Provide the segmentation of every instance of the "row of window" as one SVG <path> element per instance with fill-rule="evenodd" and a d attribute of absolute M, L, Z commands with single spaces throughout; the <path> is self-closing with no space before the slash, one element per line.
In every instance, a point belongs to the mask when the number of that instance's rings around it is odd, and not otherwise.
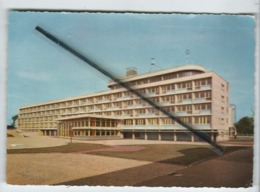
<path fill-rule="evenodd" d="M 118 93 L 112 94 L 110 94 L 99 96 L 89 98 L 85 98 L 76 100 L 57 103 L 28 108 L 23 109 L 19 109 L 21 113 L 25 113 L 35 111 L 39 111 L 55 109 L 62 108 L 77 106 L 88 104 L 103 102 L 107 102 L 116 101 L 116 100 L 125 98 L 125 99 L 129 98 L 130 99 L 134 97 L 135 96 L 131 93 L 127 91 Z M 153 87 L 147 88 L 139 89 L 139 92 L 143 94 L 156 94 L 165 93 L 168 91 L 183 89 L 191 90 L 192 86 L 192 81 L 189 81 L 185 82 L 172 84 Z M 209 77 L 208 79 L 196 80 L 195 83 L 196 87 L 204 85 L 209 85 L 211 84 L 211 80 Z M 162 92 L 159 91 L 162 90 Z"/>
<path fill-rule="evenodd" d="M 92 118 L 85 118 L 83 119 L 79 119 L 75 120 L 67 121 L 62 122 L 60 125 L 61 128 L 80 127 L 117 127 L 117 121 L 112 119 L 108 119 Z"/>
<path fill-rule="evenodd" d="M 146 78 L 144 79 L 136 80 L 129 82 L 128 83 L 129 86 L 136 86 L 151 83 L 167 80 L 178 78 L 185 77 L 193 75 L 199 74 L 202 72 L 196 71 L 185 71 L 181 72 L 176 72 L 168 74 L 161 75 L 153 77 Z M 109 86 L 112 88 L 110 89 L 116 89 L 121 87 L 118 85 Z M 199 81 L 201 80 L 196 80 Z"/>
<path fill-rule="evenodd" d="M 124 125 L 169 125 L 174 124 L 174 120 L 173 120 L 169 118 L 160 118 L 162 119 L 156 118 L 152 118 L 148 119 L 125 119 L 124 121 Z M 211 122 L 211 117 L 209 116 L 201 116 L 199 117 L 179 117 L 179 119 L 183 122 L 188 124 L 192 124 L 192 121 L 194 121 L 193 124 L 210 124 Z"/>
<path fill-rule="evenodd" d="M 159 115 L 160 115 L 160 113 L 157 109 L 153 108 L 141 108 L 139 109 L 133 109 L 123 110 L 111 112 L 104 112 L 96 113 L 94 114 L 109 116 L 133 116 L 142 114 Z M 207 110 L 211 110 L 211 104 L 209 103 L 205 103 L 203 104 L 183 105 L 173 106 L 169 106 L 161 107 L 164 109 L 169 112 L 189 112 L 191 115 L 192 111 L 196 112 L 197 113 L 198 111 Z M 57 118 L 57 116 L 41 117 L 41 114 L 34 113 L 36 117 L 31 117 L 30 114 L 22 114 L 18 120 L 19 123 L 30 122 L 36 122 L 55 121 Z M 223 111 L 224 107 L 221 107 L 222 111 Z"/>
<path fill-rule="evenodd" d="M 60 128 L 59 131 L 59 136 L 68 136 L 66 137 L 73 136 L 114 136 L 118 135 L 118 131 L 114 130 L 73 130 L 73 131 L 71 134 L 69 130 L 64 128 Z"/>
<path fill-rule="evenodd" d="M 54 110 L 50 110 L 38 112 L 32 112 L 42 116 L 47 115 L 55 115 L 67 113 L 93 112 L 95 110 L 112 110 L 126 108 L 142 106 L 148 106 L 145 101 L 139 99 L 137 100 L 132 100 L 115 102 L 103 104 L 97 104 L 88 106 L 74 107 L 64 109 Z M 151 99 L 153 102 L 162 103 L 168 102 L 168 104 L 180 104 L 183 102 L 192 102 L 191 100 L 193 99 L 195 103 L 199 98 L 199 102 L 203 101 L 204 100 L 211 100 L 211 92 L 209 91 L 204 91 L 202 92 L 190 93 L 174 95 L 164 96 L 152 98 Z M 26 117 L 26 114 L 20 114 L 19 118 L 20 117 Z"/>
<path fill-rule="evenodd" d="M 26 129 L 31 128 L 37 128 L 35 129 L 42 128 L 57 128 L 57 123 L 25 123 L 18 125 L 18 128 L 21 129 L 28 128 Z"/>

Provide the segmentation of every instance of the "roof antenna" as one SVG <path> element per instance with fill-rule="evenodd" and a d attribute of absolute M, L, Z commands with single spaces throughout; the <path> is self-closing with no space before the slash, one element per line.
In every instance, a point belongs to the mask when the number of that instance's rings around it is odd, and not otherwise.
<path fill-rule="evenodd" d="M 186 64 L 190 64 L 193 63 L 193 59 L 194 58 L 190 57 L 190 50 L 188 49 L 187 48 L 185 52 L 186 58 L 185 56 Z"/>
<path fill-rule="evenodd" d="M 162 68 L 156 65 L 155 62 L 155 58 L 151 58 L 151 62 L 150 66 L 151 64 L 150 72 L 154 71 L 153 70 L 153 67 L 158 67 L 156 68 L 162 69 Z"/>

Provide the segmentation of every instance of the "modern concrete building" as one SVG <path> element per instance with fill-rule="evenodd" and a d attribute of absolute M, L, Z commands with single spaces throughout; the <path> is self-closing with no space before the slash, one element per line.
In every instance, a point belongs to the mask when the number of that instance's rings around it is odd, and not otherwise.
<path fill-rule="evenodd" d="M 99 137 L 114 138 L 151 139 L 181 141 L 198 141 L 199 139 L 184 128 L 152 107 L 141 99 L 131 93 L 114 82 L 110 81 L 108 84 L 109 90 L 77 97 L 69 98 L 19 108 L 18 128 L 24 131 L 38 131 L 43 135 L 49 135 L 65 137 L 71 137 L 94 138 Z M 121 80 L 158 104 L 166 110 L 176 115 L 184 122 L 190 125 L 195 129 L 198 129 L 210 134 L 213 141 L 220 140 L 228 140 L 233 131 L 233 109 L 229 104 L 229 83 L 214 72 L 206 72 L 203 67 L 196 65 L 184 65 L 172 68 L 139 75 L 135 69 L 129 69 L 126 74 Z"/>

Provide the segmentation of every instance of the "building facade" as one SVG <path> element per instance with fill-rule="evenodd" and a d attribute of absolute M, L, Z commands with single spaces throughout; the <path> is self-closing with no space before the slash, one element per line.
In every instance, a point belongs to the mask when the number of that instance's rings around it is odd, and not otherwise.
<path fill-rule="evenodd" d="M 73 136 L 74 137 L 90 138 L 103 137 L 109 138 L 116 137 L 121 138 L 144 139 L 169 140 L 178 141 L 199 141 L 200 139 L 193 135 L 188 130 L 164 115 L 141 99 L 111 80 L 108 84 L 109 90 L 87 95 L 59 100 L 19 108 L 18 128 L 24 131 L 35 131 L 39 132 L 43 135 L 49 135 L 65 137 Z M 196 65 L 185 65 L 164 70 L 138 75 L 136 70 L 132 69 L 127 71 L 126 76 L 120 79 L 130 86 L 160 105 L 161 107 L 179 117 L 180 120 L 190 125 L 195 129 L 201 130 L 210 135 L 213 141 L 228 140 L 233 127 L 233 119 L 230 105 L 229 104 L 229 83 L 214 72 L 206 72 L 203 67 Z"/>

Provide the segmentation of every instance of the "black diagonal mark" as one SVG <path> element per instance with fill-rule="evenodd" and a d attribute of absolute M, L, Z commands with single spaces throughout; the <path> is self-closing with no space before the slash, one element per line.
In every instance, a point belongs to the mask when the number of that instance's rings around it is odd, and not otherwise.
<path fill-rule="evenodd" d="M 68 51 L 94 68 L 100 72 L 104 75 L 108 77 L 118 84 L 137 96 L 150 105 L 154 108 L 160 111 L 167 116 L 178 123 L 179 124 L 189 130 L 189 131 L 203 140 L 207 142 L 212 146 L 214 147 L 214 150 L 217 154 L 222 155 L 224 151 L 223 147 L 212 141 L 211 140 L 210 136 L 199 130 L 196 130 L 189 125 L 180 120 L 181 119 L 176 116 L 175 116 L 171 113 L 162 108 L 162 107 L 155 102 L 145 96 L 137 90 L 132 88 L 128 84 L 117 78 L 110 72 L 106 70 L 99 65 L 95 63 L 91 60 L 86 57 L 67 44 L 62 41 L 48 32 L 42 28 L 38 26 L 37 25 L 35 29 L 41 33 L 49 39 L 60 46 Z"/>

